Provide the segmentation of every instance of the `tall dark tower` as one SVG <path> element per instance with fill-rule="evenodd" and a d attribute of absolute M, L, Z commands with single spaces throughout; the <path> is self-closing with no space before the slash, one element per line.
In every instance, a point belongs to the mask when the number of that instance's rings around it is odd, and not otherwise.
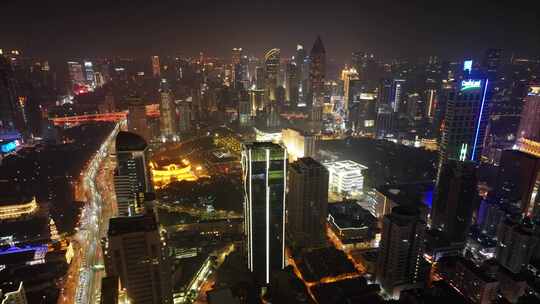
<path fill-rule="evenodd" d="M 467 235 L 472 222 L 472 217 L 475 209 L 477 209 L 478 203 L 477 181 L 475 164 L 471 162 L 464 162 L 453 160 L 443 163 L 443 165 L 437 181 L 435 198 L 432 211 L 432 228 L 442 231 L 446 236 L 449 241 L 459 243 L 465 241 Z"/>
<path fill-rule="evenodd" d="M 423 281 L 423 253 L 424 247 L 423 243 L 426 225 L 416 208 L 403 205 L 393 208 L 391 214 L 385 215 L 383 223 L 383 228 L 376 270 L 376 277 L 385 291 L 392 296 L 398 295 L 400 289 L 416 287 L 420 287 Z"/>
<path fill-rule="evenodd" d="M 483 62 L 483 65 L 487 73 L 488 78 L 491 80 L 495 80 L 497 77 L 500 71 L 499 70 L 501 66 L 502 62 L 503 49 L 497 49 L 491 48 L 493 49 L 488 49 L 485 54 Z"/>
<path fill-rule="evenodd" d="M 17 86 L 14 74 L 13 68 L 8 58 L 0 54 L 0 133 L 4 132 L 17 130 L 20 132 L 24 132 L 24 120 L 23 111 L 17 99 Z"/>
<path fill-rule="evenodd" d="M 160 86 L 160 129 L 161 135 L 165 138 L 171 137 L 172 135 L 176 133 L 175 114 L 174 104 L 173 99 L 172 92 L 168 84 L 166 79 L 162 79 Z"/>
<path fill-rule="evenodd" d="M 303 247 L 312 247 L 324 245 L 326 241 L 326 224 L 328 213 L 327 209 L 328 201 L 328 188 L 329 174 L 327 169 L 322 165 L 310 157 L 301 158 L 289 166 L 289 178 L 287 200 L 289 208 L 287 209 L 288 218 L 287 222 L 289 234 L 294 244 Z"/>
<path fill-rule="evenodd" d="M 326 52 L 320 36 L 318 36 L 311 50 L 310 55 L 311 62 L 310 69 L 310 75 L 311 91 L 313 95 L 313 106 L 322 106 L 323 102 L 324 92 L 324 84 L 326 73 Z"/>
<path fill-rule="evenodd" d="M 282 146 L 268 142 L 255 142 L 242 145 L 242 156 L 243 178 L 245 194 L 244 204 L 246 245 L 248 268 L 254 275 L 257 281 L 261 286 L 270 284 L 275 272 L 285 268 L 285 258 L 284 251 L 285 247 L 284 238 L 286 232 L 285 227 L 285 211 L 286 205 L 285 196 L 286 186 L 287 152 Z"/>

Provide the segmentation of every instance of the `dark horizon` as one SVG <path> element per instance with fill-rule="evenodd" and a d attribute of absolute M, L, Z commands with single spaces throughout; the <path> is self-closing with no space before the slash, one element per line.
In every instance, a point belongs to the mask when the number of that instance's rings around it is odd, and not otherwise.
<path fill-rule="evenodd" d="M 325 4 L 303 0 L 274 3 L 259 1 L 214 2 L 204 1 L 162 1 L 150 4 L 145 1 L 117 1 L 110 3 L 95 0 L 91 6 L 80 2 L 56 1 L 53 5 L 41 2 L 6 3 L 0 15 L 4 25 L 0 33 L 1 48 L 8 49 L 16 48 L 32 56 L 49 58 L 53 60 L 90 57 L 169 55 L 195 56 L 201 51 L 210 56 L 229 58 L 232 47 L 243 47 L 246 54 L 260 56 L 267 50 L 276 47 L 282 49 L 283 56 L 293 56 L 297 43 L 303 44 L 306 49 L 310 49 L 319 33 L 326 47 L 328 58 L 338 63 L 349 62 L 352 51 L 363 51 L 375 53 L 377 57 L 389 58 L 437 55 L 449 59 L 468 57 L 477 58 L 488 48 L 503 48 L 507 57 L 511 55 L 536 57 L 540 55 L 540 23 L 532 7 L 513 3 L 497 4 L 482 0 L 469 4 L 463 1 L 439 4 L 421 0 L 401 3 L 386 0 L 369 3 L 362 1 L 337 1 Z"/>

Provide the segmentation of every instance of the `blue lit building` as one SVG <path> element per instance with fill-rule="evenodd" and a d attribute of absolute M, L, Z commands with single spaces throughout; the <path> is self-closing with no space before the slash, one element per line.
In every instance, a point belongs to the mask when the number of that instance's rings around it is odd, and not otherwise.
<path fill-rule="evenodd" d="M 490 96 L 489 95 L 489 79 L 481 77 L 467 77 L 455 83 L 453 89 L 448 92 L 446 110 L 446 115 L 443 123 L 442 132 L 440 143 L 440 157 L 441 165 L 451 159 L 462 161 L 471 161 L 476 162 L 480 159 L 486 127 L 489 117 L 488 112 Z"/>

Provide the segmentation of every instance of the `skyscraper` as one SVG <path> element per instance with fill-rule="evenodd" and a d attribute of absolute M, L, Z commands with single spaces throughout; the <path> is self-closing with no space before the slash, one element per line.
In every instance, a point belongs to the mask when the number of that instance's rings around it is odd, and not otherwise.
<path fill-rule="evenodd" d="M 17 84 L 14 74 L 13 68 L 8 58 L 0 54 L 0 134 L 2 133 L 16 131 L 23 132 L 25 128 L 24 125 L 24 118 L 23 111 L 18 101 Z"/>
<path fill-rule="evenodd" d="M 304 63 L 306 55 L 305 48 L 301 45 L 297 45 L 296 54 L 295 60 L 296 64 L 297 75 L 296 78 L 298 82 L 298 97 L 299 103 L 304 103 L 305 90 Z"/>
<path fill-rule="evenodd" d="M 539 242 L 538 236 L 535 236 L 532 230 L 532 227 L 507 219 L 498 224 L 497 233 L 497 242 L 496 257 L 498 262 L 507 269 L 513 273 L 519 273 L 528 265 L 535 250 Z"/>
<path fill-rule="evenodd" d="M 82 65 L 78 62 L 70 61 L 71 62 L 67 62 L 69 75 L 69 78 L 72 86 L 76 85 L 80 85 L 86 82 L 84 77 Z"/>
<path fill-rule="evenodd" d="M 298 85 L 298 72 L 297 70 L 298 68 L 296 63 L 291 61 L 287 63 L 286 68 L 286 75 L 285 84 L 286 94 L 285 98 L 289 105 L 297 106 L 298 102 L 298 94 L 299 90 Z"/>
<path fill-rule="evenodd" d="M 175 134 L 176 130 L 176 119 L 175 106 L 173 100 L 172 92 L 168 84 L 166 79 L 161 79 L 160 90 L 160 132 L 162 137 L 170 137 Z"/>
<path fill-rule="evenodd" d="M 397 79 L 384 79 L 380 82 L 379 87 L 379 96 L 378 101 L 379 105 L 384 104 L 389 105 L 392 109 L 394 113 L 400 112 L 400 108 L 402 104 L 402 100 L 404 95 L 404 86 L 405 80 L 396 78 Z"/>
<path fill-rule="evenodd" d="M 311 91 L 313 95 L 313 106 L 322 106 L 324 97 L 324 85 L 326 73 L 326 52 L 320 36 L 318 36 L 311 50 L 310 55 L 311 62 L 310 69 L 310 75 Z"/>
<path fill-rule="evenodd" d="M 439 153 L 441 165 L 448 160 L 451 159 L 478 161 L 481 154 L 482 144 L 488 119 L 488 102 L 489 100 L 488 91 L 489 80 L 484 78 L 471 78 L 467 79 L 463 79 L 459 84 L 455 84 L 452 90 L 448 92 L 448 96 L 445 120 L 444 120 Z"/>
<path fill-rule="evenodd" d="M 93 87 L 95 87 L 96 83 L 95 72 L 94 73 L 93 63 L 90 61 L 85 60 L 83 63 L 84 65 L 84 73 L 85 83 L 90 86 Z"/>
<path fill-rule="evenodd" d="M 145 104 L 141 97 L 135 96 L 131 96 L 126 98 L 128 103 L 128 108 L 129 112 L 127 120 L 128 129 L 130 132 L 138 134 L 146 140 L 150 140 L 150 132 L 147 121 Z"/>
<path fill-rule="evenodd" d="M 474 163 L 470 162 L 464 162 L 453 160 L 444 163 L 439 176 L 437 180 L 435 198 L 433 204 L 431 218 L 432 221 L 431 228 L 443 231 L 447 239 L 452 242 L 460 243 L 465 241 L 472 222 L 473 213 L 478 207 L 479 202 L 477 186 L 476 169 Z"/>
<path fill-rule="evenodd" d="M 530 84 L 527 95 L 524 100 L 524 106 L 521 115 L 520 123 L 517 134 L 517 147 L 521 150 L 540 157 L 540 84 Z"/>
<path fill-rule="evenodd" d="M 153 191 L 149 162 L 148 147 L 146 141 L 138 135 L 133 133 L 120 131 L 116 138 L 116 145 L 117 167 L 114 178 L 115 190 L 118 208 L 118 214 L 121 216 L 131 216 L 139 213 L 143 211 L 144 194 Z"/>
<path fill-rule="evenodd" d="M 131 217 L 121 217 L 111 218 L 107 235 L 108 239 L 104 247 L 105 267 L 108 276 L 116 276 L 120 278 L 121 286 L 126 289 L 129 298 L 133 303 L 144 304 L 172 303 L 172 293 L 170 283 L 171 274 L 167 256 L 163 247 L 154 215 L 150 213 Z"/>
<path fill-rule="evenodd" d="M 342 70 L 341 79 L 343 81 L 344 99 L 343 104 L 343 108 L 346 114 L 345 116 L 348 117 L 349 109 L 351 106 L 351 89 L 350 91 L 351 86 L 351 82 L 354 80 L 358 80 L 359 76 L 355 68 L 346 68 Z"/>
<path fill-rule="evenodd" d="M 326 240 L 326 224 L 328 213 L 327 207 L 328 203 L 328 196 L 329 174 L 327 169 L 322 165 L 310 157 L 300 158 L 289 166 L 289 174 L 287 200 L 288 229 L 292 242 L 295 246 L 306 247 L 311 247 L 324 245 Z"/>
<path fill-rule="evenodd" d="M 275 271 L 283 269 L 285 265 L 285 213 L 286 203 L 285 199 L 287 155 L 286 150 L 280 145 L 268 142 L 255 142 L 242 145 L 242 156 L 243 178 L 245 194 L 244 205 L 247 259 L 249 271 L 253 272 L 258 283 L 262 285 L 269 284 Z"/>
<path fill-rule="evenodd" d="M 483 66 L 487 73 L 487 75 L 490 81 L 495 81 L 500 71 L 499 70 L 502 63 L 502 56 L 503 52 L 502 49 L 497 49 L 491 48 L 493 49 L 488 49 L 485 54 L 483 62 Z"/>
<path fill-rule="evenodd" d="M 233 48 L 232 51 L 231 65 L 232 69 L 232 82 L 234 87 L 237 88 L 242 83 L 244 76 L 244 69 L 242 65 L 242 48 Z"/>
<path fill-rule="evenodd" d="M 161 72 L 160 61 L 159 56 L 152 56 L 151 58 L 152 70 L 152 74 L 154 78 L 158 78 L 161 76 Z"/>
<path fill-rule="evenodd" d="M 266 102 L 275 101 L 276 99 L 276 93 L 280 61 L 280 49 L 272 49 L 265 54 L 265 62 L 264 60 L 265 68 L 265 80 L 266 98 Z"/>
<path fill-rule="evenodd" d="M 176 101 L 178 112 L 178 131 L 181 132 L 187 132 L 191 130 L 193 117 L 193 106 L 191 101 L 189 100 L 182 100 L 180 101 Z"/>
<path fill-rule="evenodd" d="M 540 158 L 536 156 L 517 150 L 505 150 L 502 152 L 495 191 L 497 200 L 514 206 L 520 209 L 526 215 L 532 211 L 537 190 L 535 186 L 540 177 Z"/>
<path fill-rule="evenodd" d="M 382 287 L 387 293 L 393 296 L 399 293 L 399 289 L 406 287 L 412 287 L 423 282 L 423 252 L 424 248 L 423 244 L 426 224 L 420 217 L 420 212 L 413 206 L 403 206 L 393 207 L 391 214 L 385 216 L 383 222 L 383 228 L 377 261 L 376 276 Z"/>
<path fill-rule="evenodd" d="M 251 112 L 249 94 L 244 90 L 243 90 L 239 92 L 238 111 L 239 125 L 242 127 L 250 125 L 251 121 Z"/>

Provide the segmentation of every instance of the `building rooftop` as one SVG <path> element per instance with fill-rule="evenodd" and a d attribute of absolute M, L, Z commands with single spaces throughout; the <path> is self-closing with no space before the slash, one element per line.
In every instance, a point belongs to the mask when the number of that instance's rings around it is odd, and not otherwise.
<path fill-rule="evenodd" d="M 368 169 L 369 168 L 351 160 L 342 160 L 344 161 L 326 162 L 324 163 L 324 167 L 325 165 L 328 169 L 337 170 L 335 171 L 346 170 L 353 170 L 357 169 L 362 170 Z"/>
<path fill-rule="evenodd" d="M 147 214 L 142 215 L 126 217 L 115 217 L 110 219 L 109 226 L 108 235 L 109 237 L 114 236 L 131 233 L 144 232 L 157 231 L 157 224 L 153 215 Z"/>
<path fill-rule="evenodd" d="M 333 203 L 328 205 L 329 220 L 333 222 L 337 227 L 341 229 L 354 228 L 360 228 L 374 226 L 376 225 L 376 218 L 367 210 L 358 205 L 356 201 L 343 201 L 345 202 Z"/>
<path fill-rule="evenodd" d="M 434 182 L 421 182 L 419 183 L 385 185 L 377 187 L 376 188 L 377 191 L 385 196 L 389 199 L 397 204 L 402 205 L 417 205 L 421 203 L 431 208 L 433 196 Z"/>
<path fill-rule="evenodd" d="M 147 145 L 146 141 L 140 136 L 134 133 L 128 132 L 120 131 L 116 137 L 116 151 L 140 151 L 146 149 Z"/>
<path fill-rule="evenodd" d="M 326 170 L 326 169 L 322 164 L 310 157 L 303 157 L 305 158 L 300 158 L 295 162 L 290 165 L 291 169 L 299 171 L 302 171 L 309 168 L 321 168 Z"/>

